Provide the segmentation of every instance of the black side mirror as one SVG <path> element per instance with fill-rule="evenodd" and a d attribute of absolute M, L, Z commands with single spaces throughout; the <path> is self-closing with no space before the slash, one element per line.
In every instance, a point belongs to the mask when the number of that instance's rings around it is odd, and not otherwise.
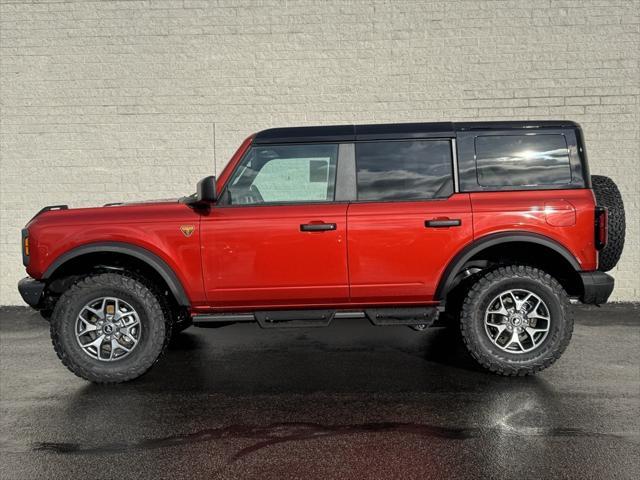
<path fill-rule="evenodd" d="M 197 203 L 211 203 L 215 202 L 216 198 L 216 176 L 207 176 L 198 182 L 197 187 Z"/>

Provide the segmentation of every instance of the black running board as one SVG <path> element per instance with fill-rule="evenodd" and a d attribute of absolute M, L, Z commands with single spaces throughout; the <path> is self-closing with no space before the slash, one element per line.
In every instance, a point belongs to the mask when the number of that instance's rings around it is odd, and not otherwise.
<path fill-rule="evenodd" d="M 372 324 L 379 326 L 410 325 L 420 325 L 431 326 L 438 316 L 438 311 L 437 307 L 411 307 L 409 308 L 383 308 L 369 309 L 365 310 L 365 314 Z"/>
<path fill-rule="evenodd" d="M 325 327 L 329 325 L 335 316 L 335 310 L 287 310 L 283 311 L 261 311 L 255 312 L 255 317 L 257 321 L 262 328 L 284 328 L 307 327 Z"/>
<path fill-rule="evenodd" d="M 251 313 L 236 313 L 202 314 L 193 315 L 193 326 L 198 327 L 209 327 L 241 322 L 256 322 L 263 328 L 327 327 L 335 319 L 358 319 L 367 318 L 375 326 L 414 325 L 422 325 L 431 326 L 438 317 L 441 307 L 399 307 L 397 308 L 378 308 L 362 310 L 333 310 L 329 309 L 317 310 L 288 310 L 258 311 Z"/>

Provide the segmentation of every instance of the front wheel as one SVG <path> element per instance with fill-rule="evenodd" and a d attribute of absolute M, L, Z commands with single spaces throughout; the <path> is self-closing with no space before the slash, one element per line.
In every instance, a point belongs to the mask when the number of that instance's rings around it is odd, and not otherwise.
<path fill-rule="evenodd" d="M 484 368 L 497 374 L 508 376 L 521 376 L 535 373 L 548 367 L 558 359 L 566 348 L 572 335 L 573 323 L 568 296 L 558 281 L 545 272 L 534 267 L 519 265 L 512 265 L 497 268 L 481 276 L 468 292 L 462 307 L 460 323 L 463 340 L 472 357 Z"/>
<path fill-rule="evenodd" d="M 168 328 L 160 302 L 152 290 L 138 279 L 119 273 L 101 273 L 84 277 L 62 295 L 56 305 L 50 323 L 51 336 L 56 353 L 66 367 L 78 376 L 95 383 L 116 383 L 134 379 L 145 373 L 159 358 L 167 342 Z"/>

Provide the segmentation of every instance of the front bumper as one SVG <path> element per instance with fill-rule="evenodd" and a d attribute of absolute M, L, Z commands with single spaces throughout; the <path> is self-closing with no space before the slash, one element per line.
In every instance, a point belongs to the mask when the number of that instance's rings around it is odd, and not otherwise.
<path fill-rule="evenodd" d="M 580 298 L 581 301 L 586 304 L 593 304 L 598 305 L 606 303 L 613 290 L 615 281 L 613 277 L 603 272 L 597 271 L 590 272 L 579 272 L 583 285 L 583 294 Z"/>
<path fill-rule="evenodd" d="M 18 286 L 18 290 L 24 301 L 32 307 L 38 308 L 41 302 L 43 292 L 45 287 L 45 283 L 29 277 L 26 277 L 19 281 Z"/>

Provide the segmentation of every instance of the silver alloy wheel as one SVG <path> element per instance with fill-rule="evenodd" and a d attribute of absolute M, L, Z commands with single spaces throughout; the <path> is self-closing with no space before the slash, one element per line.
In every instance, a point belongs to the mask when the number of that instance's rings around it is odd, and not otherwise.
<path fill-rule="evenodd" d="M 138 313 L 129 303 L 114 297 L 101 297 L 88 302 L 81 310 L 77 318 L 75 326 L 75 333 L 78 343 L 85 353 L 91 357 L 100 361 L 110 362 L 119 360 L 129 355 L 139 343 L 142 332 L 142 326 Z"/>
<path fill-rule="evenodd" d="M 489 304 L 485 313 L 484 322 L 485 331 L 492 343 L 502 350 L 514 354 L 520 354 L 529 352 L 541 345 L 548 335 L 551 323 L 550 312 L 545 302 L 538 296 L 532 292 L 522 289 L 511 289 L 503 292 L 496 296 Z"/>

